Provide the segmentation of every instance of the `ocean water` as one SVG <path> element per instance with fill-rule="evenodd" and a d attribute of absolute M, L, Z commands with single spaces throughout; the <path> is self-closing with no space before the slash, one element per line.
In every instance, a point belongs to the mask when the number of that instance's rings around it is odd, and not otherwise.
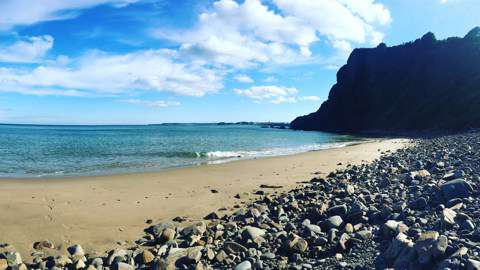
<path fill-rule="evenodd" d="M 26 125 L 0 125 L 0 178 L 40 178 L 76 176 L 105 175 L 123 173 L 146 172 L 158 171 L 168 168 L 225 162 L 233 160 L 285 155 L 343 146 L 362 140 L 361 138 L 320 132 L 310 132 L 265 128 L 254 125 L 181 124 L 177 125 L 115 126 L 48 126 Z"/>

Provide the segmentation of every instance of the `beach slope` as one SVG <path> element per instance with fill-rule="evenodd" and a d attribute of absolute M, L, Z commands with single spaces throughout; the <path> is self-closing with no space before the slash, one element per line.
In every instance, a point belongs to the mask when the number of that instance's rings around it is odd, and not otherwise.
<path fill-rule="evenodd" d="M 135 239 L 140 238 L 148 220 L 155 222 L 172 219 L 179 216 L 185 217 L 187 222 L 201 219 L 210 212 L 215 211 L 220 214 L 227 214 L 244 203 L 259 197 L 254 193 L 261 190 L 268 194 L 293 188 L 301 181 L 307 181 L 314 177 L 325 175 L 334 170 L 343 168 L 348 164 L 358 164 L 371 161 L 381 156 L 381 152 L 394 151 L 405 146 L 408 140 L 393 139 L 375 141 L 346 147 L 271 158 L 237 161 L 228 163 L 167 170 L 162 172 L 62 179 L 0 179 L 0 210 L 2 214 L 0 225 L 0 243 L 8 243 L 25 256 L 33 251 L 32 244 L 37 241 L 50 240 L 61 250 L 73 243 L 79 243 L 89 252 L 101 253 L 118 245 L 128 245 Z M 260 185 L 281 186 L 281 188 L 260 188 Z"/>

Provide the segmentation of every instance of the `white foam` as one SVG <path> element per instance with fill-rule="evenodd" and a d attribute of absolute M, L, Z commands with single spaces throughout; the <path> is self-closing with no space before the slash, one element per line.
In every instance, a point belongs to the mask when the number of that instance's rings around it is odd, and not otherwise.
<path fill-rule="evenodd" d="M 305 145 L 296 147 L 280 148 L 275 148 L 267 149 L 256 151 L 215 151 L 206 153 L 206 157 L 210 159 L 208 163 L 211 164 L 217 164 L 240 159 L 246 159 L 266 157 L 280 156 L 296 154 L 313 151 L 325 150 L 326 149 L 346 147 L 347 146 L 358 142 L 343 142 L 341 143 L 333 143 L 319 144 Z"/>

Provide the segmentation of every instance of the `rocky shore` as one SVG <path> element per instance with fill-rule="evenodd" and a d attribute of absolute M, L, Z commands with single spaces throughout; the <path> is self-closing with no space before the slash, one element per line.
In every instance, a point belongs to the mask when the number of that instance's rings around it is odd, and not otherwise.
<path fill-rule="evenodd" d="M 33 244 L 35 249 L 33 262 L 24 263 L 20 254 L 3 243 L 0 258 L 0 269 L 223 269 L 386 269 L 480 269 L 480 155 L 480 133 L 468 133 L 428 139 L 414 140 L 411 146 L 393 153 L 386 153 L 379 159 L 367 165 L 347 165 L 346 169 L 334 172 L 323 178 L 314 178 L 301 184 L 298 188 L 285 193 L 275 193 L 273 188 L 267 186 L 257 192 L 262 198 L 246 207 L 239 207 L 235 214 L 223 216 L 218 212 L 212 212 L 202 221 L 189 225 L 180 225 L 175 221 L 157 224 L 149 224 L 143 237 L 128 249 L 113 249 L 107 255 L 87 254 L 80 245 L 72 245 L 64 255 L 49 256 L 49 250 L 57 248 L 47 240 Z"/>

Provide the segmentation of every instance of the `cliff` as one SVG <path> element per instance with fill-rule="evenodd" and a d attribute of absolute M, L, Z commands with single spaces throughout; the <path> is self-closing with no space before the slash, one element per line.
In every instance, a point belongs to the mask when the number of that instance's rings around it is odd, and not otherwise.
<path fill-rule="evenodd" d="M 405 132 L 442 131 L 455 131 L 473 128 L 480 128 L 480 27 L 472 29 L 463 39 L 455 37 L 437 41 L 433 33 L 428 33 L 416 41 L 392 47 L 381 44 L 377 48 L 355 49 L 351 54 L 346 65 L 340 68 L 337 74 L 337 82 L 331 89 L 328 98 L 316 112 L 296 118 L 291 124 L 291 128 L 303 130 L 315 130 L 352 133 L 369 132 L 396 133 Z"/>

